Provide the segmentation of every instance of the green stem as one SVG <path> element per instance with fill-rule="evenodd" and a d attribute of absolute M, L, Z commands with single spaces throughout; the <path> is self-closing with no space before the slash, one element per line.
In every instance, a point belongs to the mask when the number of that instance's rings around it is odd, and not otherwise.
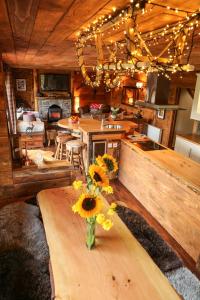
<path fill-rule="evenodd" d="M 96 217 L 86 218 L 87 229 L 86 244 L 89 250 L 92 250 L 90 249 L 94 248 L 95 244 L 95 231 L 96 221 Z"/>

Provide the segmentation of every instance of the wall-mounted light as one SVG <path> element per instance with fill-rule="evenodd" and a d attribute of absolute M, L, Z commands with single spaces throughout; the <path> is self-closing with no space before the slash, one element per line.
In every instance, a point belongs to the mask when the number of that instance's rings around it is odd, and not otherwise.
<path fill-rule="evenodd" d="M 75 96 L 74 101 L 74 112 L 77 113 L 79 112 L 78 109 L 80 106 L 80 97 L 79 96 Z"/>
<path fill-rule="evenodd" d="M 143 83 L 141 82 L 136 82 L 136 87 L 140 89 L 143 87 Z"/>

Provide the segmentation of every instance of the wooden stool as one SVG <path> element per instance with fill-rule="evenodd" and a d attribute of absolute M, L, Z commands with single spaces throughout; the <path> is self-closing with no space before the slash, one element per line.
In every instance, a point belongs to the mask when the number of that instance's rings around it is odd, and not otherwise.
<path fill-rule="evenodd" d="M 46 132 L 48 144 L 48 148 L 50 145 L 52 140 L 53 142 L 54 140 L 54 144 L 57 145 L 56 139 L 57 135 L 57 131 L 54 129 L 49 129 L 51 130 L 47 130 Z"/>
<path fill-rule="evenodd" d="M 69 160 L 72 165 L 74 169 L 77 168 L 81 171 L 82 174 L 86 173 L 85 172 L 85 170 L 83 158 L 83 150 L 86 146 L 87 145 L 79 140 L 73 140 L 66 143 L 66 148 L 68 152 L 68 156 Z"/>
<path fill-rule="evenodd" d="M 55 159 L 57 159 L 62 160 L 63 156 L 64 155 L 65 155 L 65 159 L 69 158 L 68 157 L 66 145 L 66 141 L 67 142 L 74 138 L 70 135 L 66 135 L 67 134 L 63 135 L 60 135 L 56 137 L 57 146 L 55 154 Z M 65 153 L 64 150 L 64 145 L 65 147 Z"/>

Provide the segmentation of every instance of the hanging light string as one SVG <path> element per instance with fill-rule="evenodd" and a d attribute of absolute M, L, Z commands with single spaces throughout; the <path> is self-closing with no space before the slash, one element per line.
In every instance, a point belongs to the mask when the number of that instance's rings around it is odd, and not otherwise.
<path fill-rule="evenodd" d="M 189 63 L 192 51 L 194 43 L 195 28 L 195 26 L 192 33 L 191 41 L 191 45 L 188 55 L 187 59 L 187 63 Z"/>
<path fill-rule="evenodd" d="M 146 72 L 157 71 L 169 78 L 169 71 L 173 73 L 179 71 L 188 71 L 192 68 L 178 64 L 176 63 L 183 55 L 183 50 L 187 43 L 186 38 L 192 34 L 191 43 L 188 54 L 187 63 L 189 62 L 193 46 L 196 28 L 199 26 L 200 10 L 193 12 L 175 8 L 172 8 L 166 5 L 155 3 L 150 0 L 132 0 L 129 6 L 121 10 L 117 10 L 113 8 L 113 13 L 105 16 L 103 16 L 96 20 L 87 28 L 78 33 L 78 40 L 76 45 L 78 60 L 84 79 L 89 86 L 94 87 L 98 87 L 101 82 L 104 70 L 105 69 L 104 82 L 109 89 L 120 85 L 120 78 L 119 74 L 132 74 L 135 72 Z M 127 60 L 123 61 L 117 59 L 120 49 L 124 48 L 124 40 L 118 41 L 116 44 L 116 51 L 112 52 L 107 46 L 110 53 L 112 53 L 112 58 L 106 62 L 106 59 L 94 66 L 96 73 L 95 80 L 92 80 L 87 73 L 87 68 L 84 61 L 83 52 L 84 47 L 98 35 L 102 37 L 104 36 L 104 31 L 108 33 L 107 27 L 113 30 L 119 30 L 121 25 L 126 24 L 130 19 L 134 21 L 133 29 L 137 32 L 133 39 L 124 30 L 125 42 L 131 44 L 134 51 L 130 51 L 129 47 L 125 47 L 125 51 L 120 51 L 127 55 Z M 148 13 L 148 9 L 144 8 L 147 2 L 153 7 L 159 6 L 168 10 L 174 10 L 177 14 L 182 11 L 188 15 L 183 20 L 170 25 L 168 24 L 163 28 L 158 29 L 143 34 L 137 30 L 138 26 L 136 22 L 137 17 L 142 14 Z M 158 40 L 163 38 L 167 37 L 169 47 L 165 47 L 161 53 L 169 52 L 168 53 L 169 58 L 164 60 L 153 56 L 148 45 L 158 42 Z M 146 63 L 139 57 L 147 56 L 148 63 Z M 176 40 L 180 40 L 179 36 L 183 39 L 177 44 Z M 98 49 L 97 44 L 96 46 L 97 52 L 103 49 Z M 95 47 L 92 42 L 90 46 Z M 114 44 L 111 40 L 111 46 Z M 106 46 L 105 41 L 103 46 Z M 187 28 L 187 34 L 185 28 Z"/>
<path fill-rule="evenodd" d="M 164 8 L 168 10 L 175 11 L 176 13 L 183 12 L 187 14 L 194 13 L 194 11 L 189 11 L 177 8 L 174 8 L 168 5 L 160 4 L 161 3 L 156 3 L 150 0 L 148 0 L 148 4 L 151 4 L 156 7 L 160 7 Z"/>

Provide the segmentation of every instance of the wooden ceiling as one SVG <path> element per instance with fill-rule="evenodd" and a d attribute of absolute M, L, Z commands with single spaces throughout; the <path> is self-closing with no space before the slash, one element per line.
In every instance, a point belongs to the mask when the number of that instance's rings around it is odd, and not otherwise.
<path fill-rule="evenodd" d="M 76 34 L 81 28 L 85 26 L 98 17 L 111 13 L 113 7 L 122 8 L 130 1 L 122 0 L 26 0 L 0 0 L 0 49 L 3 54 L 3 58 L 5 62 L 14 67 L 20 67 L 50 69 L 64 69 L 69 70 L 78 68 L 75 46 Z M 147 32 L 153 29 L 159 28 L 169 23 L 173 23 L 178 21 L 185 17 L 184 13 L 177 13 L 158 7 L 154 7 L 151 11 L 140 18 L 139 22 L 141 27 L 141 32 Z M 192 12 L 200 8 L 200 0 L 154 0 L 153 2 L 162 4 Z M 196 39 L 192 53 L 190 63 L 195 64 L 197 70 L 200 70 L 200 39 Z M 92 62 L 95 58 L 94 54 L 87 50 L 88 61 Z"/>

